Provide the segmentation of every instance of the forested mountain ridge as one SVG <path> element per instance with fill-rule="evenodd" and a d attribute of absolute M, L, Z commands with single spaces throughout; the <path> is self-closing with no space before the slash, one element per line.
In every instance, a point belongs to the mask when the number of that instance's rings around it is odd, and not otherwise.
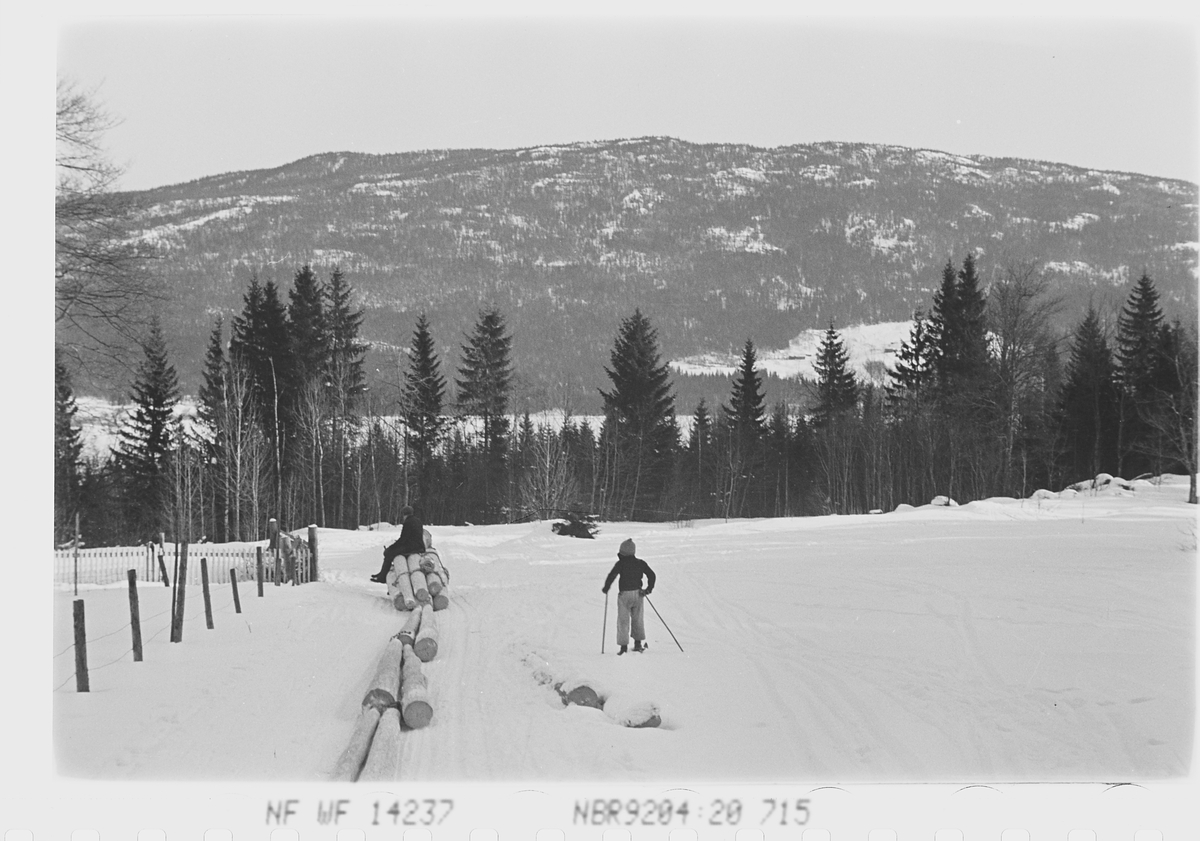
<path fill-rule="evenodd" d="M 1115 311 L 1143 270 L 1152 275 L 1168 315 L 1195 312 L 1197 272 L 1197 185 L 1183 181 L 1016 159 L 966 156 L 872 144 L 826 143 L 765 149 L 736 145 L 697 145 L 665 137 L 506 150 L 455 150 L 379 155 L 336 153 L 316 155 L 272 170 L 232 173 L 132 194 L 141 205 L 136 236 L 161 254 L 154 267 L 168 296 L 163 320 L 186 393 L 198 389 L 204 344 L 216 315 L 237 313 L 252 274 L 286 288 L 298 267 L 309 262 L 323 276 L 339 264 L 367 312 L 362 334 L 378 351 L 368 370 L 394 382 L 385 348 L 407 346 L 417 314 L 426 312 L 446 365 L 456 364 L 458 349 L 482 305 L 498 305 L 510 323 L 519 386 L 553 401 L 565 382 L 577 401 L 596 394 L 619 321 L 638 306 L 652 320 L 667 358 L 738 347 L 749 337 L 761 348 L 783 347 L 803 329 L 908 319 L 916 308 L 927 309 L 945 263 L 973 251 L 985 283 L 1013 262 L 1037 260 L 1064 294 L 1063 333 L 1077 323 L 1089 300 Z"/>

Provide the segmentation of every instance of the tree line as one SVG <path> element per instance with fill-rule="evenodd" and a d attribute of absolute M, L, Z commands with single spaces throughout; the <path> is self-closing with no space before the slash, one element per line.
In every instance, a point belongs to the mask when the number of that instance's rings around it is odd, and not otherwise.
<path fill-rule="evenodd" d="M 1152 280 L 1143 273 L 1121 311 L 1111 341 L 1097 311 L 1090 307 L 1070 337 L 1065 366 L 1051 324 L 1056 302 L 1034 266 L 1011 267 L 985 291 L 970 253 L 959 267 L 948 261 L 928 313 L 918 312 L 884 386 L 856 379 L 838 331 L 830 324 L 820 347 L 807 401 L 768 405 L 753 340 L 747 339 L 725 403 L 711 407 L 702 398 L 682 425 L 656 330 L 640 309 L 621 321 L 608 359 L 602 418 L 574 417 L 566 407 L 551 421 L 511 412 L 514 382 L 511 335 L 499 308 L 484 308 L 461 346 L 461 360 L 450 388 L 428 318 L 419 316 L 393 394 L 372 394 L 365 385 L 359 311 L 352 306 L 353 290 L 338 268 L 322 281 L 307 264 L 296 272 L 286 298 L 274 282 L 251 281 L 227 335 L 221 318 L 213 324 L 194 418 L 183 418 L 178 380 L 160 327 L 152 323 L 142 343 L 143 357 L 131 387 L 130 408 L 110 457 L 85 460 L 67 364 L 56 359 L 56 543 L 71 539 L 77 512 L 84 540 L 92 545 L 144 541 L 162 531 L 179 540 L 255 540 L 271 515 L 290 528 L 308 524 L 345 528 L 397 519 L 400 507 L 413 504 L 430 523 L 497 523 L 584 511 L 608 519 L 658 520 L 870 512 L 945 496 L 962 501 L 1000 495 L 1022 497 L 1107 472 L 1127 477 L 1173 471 L 1190 473 L 1196 501 L 1196 330 L 1165 319 Z"/>

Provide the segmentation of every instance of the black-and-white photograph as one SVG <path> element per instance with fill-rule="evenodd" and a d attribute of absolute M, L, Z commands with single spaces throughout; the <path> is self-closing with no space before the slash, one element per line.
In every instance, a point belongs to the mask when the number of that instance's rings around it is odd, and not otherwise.
<path fill-rule="evenodd" d="M 59 22 L 55 63 L 53 613 L 48 684 L 54 774 L 87 781 L 507 782 L 1163 783 L 1191 777 L 1196 714 L 1198 89 L 1196 26 L 1164 17 L 823 17 L 674 11 L 664 15 L 78 16 Z"/>

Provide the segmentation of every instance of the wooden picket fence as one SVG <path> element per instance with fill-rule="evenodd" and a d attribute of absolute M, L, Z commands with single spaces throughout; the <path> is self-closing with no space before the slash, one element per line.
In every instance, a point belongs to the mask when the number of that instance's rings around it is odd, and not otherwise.
<path fill-rule="evenodd" d="M 132 547 L 83 548 L 78 550 L 78 580 L 80 584 L 103 585 L 126 581 L 128 569 L 136 569 L 141 580 L 160 580 L 157 568 L 155 547 L 143 545 Z M 59 584 L 72 584 L 75 580 L 76 549 L 60 549 L 54 551 L 54 583 Z"/>
<path fill-rule="evenodd" d="M 270 540 L 255 544 L 192 544 L 187 547 L 191 562 L 187 569 L 187 585 L 201 584 L 199 558 L 207 558 L 211 584 L 230 583 L 230 569 L 236 570 L 239 581 L 255 580 L 258 549 L 262 549 L 265 581 L 275 584 L 277 567 L 279 583 L 309 583 L 312 579 L 312 555 L 308 542 L 283 535 L 280 540 L 278 553 L 270 547 Z M 137 569 L 140 581 L 162 581 L 158 563 L 158 544 L 129 547 L 82 548 L 78 550 L 78 584 L 107 585 L 126 581 L 128 569 Z M 60 549 L 54 551 L 54 583 L 71 584 L 75 583 L 76 549 Z M 176 544 L 166 543 L 163 558 L 168 577 L 174 576 Z"/>

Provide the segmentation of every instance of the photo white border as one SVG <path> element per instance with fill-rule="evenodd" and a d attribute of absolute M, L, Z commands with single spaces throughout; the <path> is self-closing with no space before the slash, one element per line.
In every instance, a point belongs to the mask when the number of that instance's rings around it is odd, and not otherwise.
<path fill-rule="evenodd" d="M 553 840 L 538 830 L 561 830 L 565 839 L 620 839 L 602 834 L 617 827 L 573 824 L 571 807 L 578 798 L 704 799 L 739 797 L 749 804 L 768 796 L 809 797 L 813 814 L 809 825 L 784 828 L 745 822 L 735 827 L 698 827 L 696 839 L 757 840 L 737 830 L 762 830 L 762 841 L 840 839 L 1084 839 L 1073 831 L 1091 829 L 1097 839 L 1176 839 L 1200 833 L 1200 791 L 1195 770 L 1187 780 L 1139 783 L 842 785 L 837 780 L 768 786 L 673 783 L 651 785 L 513 783 L 397 783 L 391 786 L 298 782 L 129 783 L 67 779 L 54 773 L 51 742 L 50 665 L 45 644 L 52 602 L 48 575 L 31 561 L 46 554 L 40 540 L 19 539 L 10 544 L 0 608 L 4 681 L 3 750 L 0 754 L 0 831 L 5 841 L 67 837 L 78 830 L 96 830 L 101 838 L 156 838 L 139 832 L 161 830 L 167 839 L 198 838 L 221 841 L 223 829 L 239 840 L 271 837 L 275 829 L 295 829 L 300 837 L 357 841 L 397 837 L 395 828 L 377 828 L 352 817 L 335 829 L 364 832 L 343 836 L 313 818 L 316 803 L 349 799 L 354 816 L 376 799 L 453 798 L 457 807 L 445 824 L 404 837 L 487 841 L 491 829 L 501 838 Z M 4 144 L 18 188 L 4 205 L 3 229 L 13 257 L 11 281 L 25 279 L 11 299 L 5 342 L 15 394 L 28 395 L 29 411 L 6 411 L 3 429 L 12 454 L 3 498 L 15 528 L 28 535 L 50 533 L 51 483 L 44 466 L 50 462 L 52 333 L 49 270 L 53 258 L 50 143 L 57 25 L 77 14 L 164 14 L 163 3 L 113 1 L 102 6 L 66 2 L 39 11 L 7 8 L 0 16 L 0 78 L 9 125 Z M 1089 4 L 1088 15 L 1178 17 L 1196 31 L 1195 11 L 1186 18 L 1175 3 Z M 679 4 L 642 1 L 579 5 L 578 14 L 678 14 Z M 203 6 L 204 14 L 293 13 L 322 5 L 219 2 Z M 497 7 L 480 3 L 407 3 L 398 7 L 414 14 L 471 14 Z M 881 3 L 805 4 L 804 10 L 855 15 L 898 9 Z M 1075 4 L 1038 2 L 1005 6 L 1007 13 L 1070 16 Z M 297 816 L 288 826 L 267 823 L 268 804 L 297 800 Z M 505 3 L 506 14 L 562 14 L 558 3 Z M 338 14 L 377 14 L 395 11 L 396 4 L 337 3 Z M 629 841 L 689 838 L 669 834 L 674 827 L 637 827 Z M 707 3 L 686 7 L 695 15 L 726 15 L 729 4 Z M 746 13 L 780 7 L 773 3 L 739 3 Z M 199 9 L 193 2 L 170 6 L 172 15 Z M 918 13 L 937 13 L 938 5 L 918 4 Z M 805 834 L 805 830 L 828 830 L 829 836 Z"/>

